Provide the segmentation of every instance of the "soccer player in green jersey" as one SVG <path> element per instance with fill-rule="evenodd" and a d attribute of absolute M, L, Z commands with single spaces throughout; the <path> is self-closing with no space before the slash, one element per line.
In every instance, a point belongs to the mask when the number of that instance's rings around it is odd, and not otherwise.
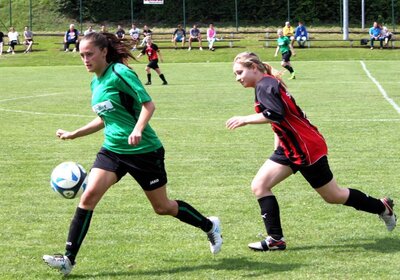
<path fill-rule="evenodd" d="M 220 222 L 217 217 L 206 218 L 190 205 L 183 201 L 169 199 L 166 192 L 167 176 L 164 165 L 164 150 L 162 144 L 149 123 L 155 108 L 154 104 L 136 74 L 128 65 L 128 59 L 133 58 L 127 46 L 110 33 L 92 33 L 83 37 L 80 46 L 80 54 L 87 71 L 95 74 L 91 82 L 92 97 L 91 106 L 97 117 L 87 124 L 73 131 L 57 130 L 56 134 L 61 140 L 73 139 L 91 134 L 104 129 L 105 140 L 96 158 L 89 175 L 87 187 L 81 198 L 70 226 L 66 247 L 65 255 L 44 255 L 43 259 L 49 266 L 58 270 L 65 275 L 69 274 L 75 264 L 75 259 L 88 230 L 94 209 L 108 189 L 128 173 L 137 181 L 144 191 L 155 212 L 160 215 L 170 215 L 186 223 L 199 228 L 206 233 L 210 244 L 211 253 L 215 254 L 220 251 L 222 244 Z"/>
<path fill-rule="evenodd" d="M 288 70 L 292 76 L 288 79 L 295 79 L 295 72 L 290 62 L 290 58 L 293 54 L 294 57 L 296 55 L 290 40 L 289 38 L 283 35 L 283 30 L 279 28 L 277 32 L 278 36 L 277 43 L 278 44 L 275 53 L 275 58 L 278 54 L 279 49 L 282 55 L 282 59 L 281 66 Z"/>

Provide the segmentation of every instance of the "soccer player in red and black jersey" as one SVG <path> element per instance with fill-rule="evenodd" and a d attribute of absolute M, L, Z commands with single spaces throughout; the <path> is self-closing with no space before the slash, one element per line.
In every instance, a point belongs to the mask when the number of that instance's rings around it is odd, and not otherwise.
<path fill-rule="evenodd" d="M 146 45 L 144 46 L 142 50 L 137 57 L 138 58 L 139 58 L 143 55 L 147 54 L 149 61 L 145 69 L 147 73 L 147 78 L 148 80 L 145 85 L 151 85 L 151 69 L 155 70 L 158 75 L 163 82 L 162 85 L 166 85 L 168 84 L 158 65 L 158 60 L 163 61 L 162 56 L 160 50 L 156 44 L 152 43 L 152 39 L 149 36 L 146 40 Z"/>
<path fill-rule="evenodd" d="M 244 116 L 236 116 L 229 119 L 226 123 L 227 129 L 233 129 L 250 124 L 270 124 L 275 134 L 275 151 L 259 170 L 251 184 L 252 190 L 258 200 L 262 216 L 268 236 L 265 240 L 248 244 L 249 248 L 259 251 L 276 250 L 284 250 L 286 246 L 281 225 L 279 207 L 276 197 L 272 194 L 272 188 L 291 175 L 299 171 L 303 176 L 325 201 L 329 203 L 351 206 L 358 210 L 376 214 L 384 221 L 388 230 L 393 230 L 396 225 L 396 217 L 393 211 L 393 200 L 389 198 L 377 199 L 369 196 L 358 190 L 340 187 L 335 180 L 329 166 L 327 156 L 327 146 L 323 137 L 316 127 L 312 125 L 289 92 L 279 75 L 274 75 L 272 67 L 262 62 L 256 54 L 245 52 L 237 55 L 235 59 L 233 69 L 237 81 L 245 87 L 255 88 L 255 114 Z"/>

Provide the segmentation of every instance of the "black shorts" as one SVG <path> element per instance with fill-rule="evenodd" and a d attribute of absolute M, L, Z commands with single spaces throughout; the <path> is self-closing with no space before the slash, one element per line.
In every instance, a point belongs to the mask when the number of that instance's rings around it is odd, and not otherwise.
<path fill-rule="evenodd" d="M 282 61 L 287 62 L 291 61 L 290 60 L 291 55 L 292 55 L 291 51 L 289 51 L 282 54 Z"/>
<path fill-rule="evenodd" d="M 158 63 L 158 59 L 154 60 L 152 60 L 148 63 L 147 67 L 148 67 L 155 70 L 155 69 L 159 68 Z"/>
<path fill-rule="evenodd" d="M 288 166 L 292 169 L 294 174 L 299 171 L 308 182 L 314 189 L 319 188 L 330 182 L 333 178 L 333 175 L 330 169 L 328 162 L 327 156 L 324 156 L 317 161 L 313 164 L 308 166 L 301 165 L 297 165 L 290 161 L 285 155 L 282 147 L 278 147 L 271 156 L 269 159 L 277 163 Z"/>
<path fill-rule="evenodd" d="M 164 164 L 164 158 L 165 152 L 163 147 L 160 148 L 152 152 L 141 154 L 118 154 L 110 151 L 102 147 L 98 153 L 92 168 L 97 168 L 113 172 L 117 175 L 118 180 L 119 180 L 128 173 L 139 183 L 143 190 L 148 191 L 154 190 L 165 185 L 167 182 L 167 176 Z"/>

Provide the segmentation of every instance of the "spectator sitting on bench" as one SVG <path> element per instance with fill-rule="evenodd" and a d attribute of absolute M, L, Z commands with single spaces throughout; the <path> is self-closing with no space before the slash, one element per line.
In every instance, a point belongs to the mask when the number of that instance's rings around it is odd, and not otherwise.
<path fill-rule="evenodd" d="M 132 23 L 131 28 L 129 31 L 130 37 L 131 35 L 132 45 L 132 51 L 136 50 L 138 42 L 139 42 L 140 34 L 140 29 L 135 26 L 137 25 L 133 24 Z"/>
<path fill-rule="evenodd" d="M 287 38 L 290 40 L 292 47 L 295 39 L 294 34 L 294 28 L 291 26 L 289 21 L 288 21 L 284 23 L 286 24 L 285 25 L 282 30 L 283 30 L 283 36 L 289 37 Z"/>
<path fill-rule="evenodd" d="M 147 38 L 151 38 L 152 34 L 152 32 L 148 27 L 147 25 L 144 25 L 142 35 L 143 33 L 143 39 L 140 45 L 141 47 L 146 45 L 147 43 Z"/>
<path fill-rule="evenodd" d="M 88 34 L 96 32 L 93 28 L 92 25 L 90 25 L 87 30 L 84 31 L 84 36 L 88 35 Z"/>
<path fill-rule="evenodd" d="M 212 22 L 209 26 L 209 28 L 207 30 L 207 36 L 208 46 L 209 50 L 214 51 L 215 51 L 214 44 L 217 39 L 215 27 L 214 29 L 214 26 Z"/>
<path fill-rule="evenodd" d="M 19 44 L 19 35 L 17 31 L 16 32 L 14 27 L 10 27 L 8 35 L 9 44 L 9 48 L 7 52 L 12 52 L 12 54 L 15 54 L 15 45 Z"/>
<path fill-rule="evenodd" d="M 196 23 L 195 25 L 194 23 L 193 28 L 190 29 L 189 40 L 189 46 L 188 50 L 190 51 L 192 46 L 192 42 L 194 42 L 198 41 L 199 43 L 199 50 L 203 50 L 202 47 L 202 42 L 201 33 L 199 29 L 198 30 Z"/>
<path fill-rule="evenodd" d="M 118 25 L 117 28 L 117 30 L 115 34 L 118 39 L 124 39 L 125 37 L 125 32 L 121 25 Z"/>
<path fill-rule="evenodd" d="M 298 27 L 296 29 L 295 34 L 295 38 L 301 48 L 304 48 L 305 44 L 308 39 L 308 33 L 305 26 L 304 27 L 303 22 L 299 21 L 298 23 Z"/>
<path fill-rule="evenodd" d="M 70 26 L 68 30 L 66 32 L 64 36 L 64 51 L 67 52 L 69 51 L 69 46 L 70 44 L 74 44 L 74 47 L 73 52 L 75 52 L 79 50 L 79 32 L 76 28 L 75 30 L 74 24 L 70 24 Z"/>
<path fill-rule="evenodd" d="M 27 53 L 32 51 L 33 39 L 33 35 L 32 31 L 29 30 L 28 26 L 25 26 L 24 29 L 24 41 L 23 43 L 26 47 L 26 49 L 24 53 Z"/>
<path fill-rule="evenodd" d="M 381 36 L 384 43 L 384 46 L 387 47 L 389 42 L 390 41 L 392 37 L 392 33 L 390 32 L 386 26 L 383 26 L 381 32 Z"/>
<path fill-rule="evenodd" d="M 378 23 L 376 22 L 374 22 L 372 27 L 369 30 L 370 39 L 370 43 L 371 51 L 374 47 L 374 41 L 379 41 L 380 43 L 380 47 L 382 50 L 383 46 L 383 39 L 381 35 L 381 29 Z"/>
<path fill-rule="evenodd" d="M 174 44 L 174 48 L 177 49 L 177 42 L 181 42 L 182 44 L 182 48 L 184 47 L 185 43 L 186 31 L 183 29 L 181 24 L 178 24 L 177 28 L 173 33 L 172 37 L 172 41 Z"/>
<path fill-rule="evenodd" d="M 0 29 L 0 56 L 2 55 L 3 49 L 3 42 L 4 38 L 3 40 L 4 36 L 4 34 Z"/>

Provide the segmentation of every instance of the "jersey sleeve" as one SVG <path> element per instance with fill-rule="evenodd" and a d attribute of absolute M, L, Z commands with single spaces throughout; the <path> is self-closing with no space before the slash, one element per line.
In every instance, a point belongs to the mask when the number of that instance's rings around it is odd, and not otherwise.
<path fill-rule="evenodd" d="M 113 70 L 117 78 L 115 85 L 118 90 L 125 93 L 130 95 L 136 100 L 141 103 L 145 103 L 151 101 L 152 99 L 143 86 L 136 73 L 132 70 L 125 66 L 117 65 L 121 67 L 116 66 Z"/>
<path fill-rule="evenodd" d="M 278 82 L 274 79 L 270 78 L 264 78 L 256 88 L 256 102 L 258 105 L 262 114 L 264 115 L 264 117 L 274 122 L 281 122 L 284 117 L 284 109 L 282 101 L 280 97 L 279 88 Z"/>

